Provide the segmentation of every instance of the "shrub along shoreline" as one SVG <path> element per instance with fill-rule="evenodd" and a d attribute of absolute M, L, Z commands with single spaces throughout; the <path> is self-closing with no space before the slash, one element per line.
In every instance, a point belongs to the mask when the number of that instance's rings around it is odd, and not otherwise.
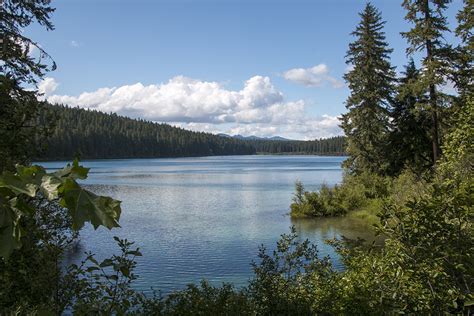
<path fill-rule="evenodd" d="M 305 190 L 304 185 L 298 181 L 295 184 L 295 192 L 293 198 L 293 202 L 290 206 L 290 216 L 293 218 L 310 218 L 327 217 L 348 216 L 361 219 L 370 224 L 375 224 L 379 223 L 379 219 L 378 214 L 382 213 L 383 208 L 391 204 L 395 204 L 402 205 L 411 199 L 416 199 L 421 198 L 423 194 L 427 194 L 427 190 L 428 176 L 418 175 L 407 170 L 400 175 L 393 178 L 380 176 L 376 174 L 365 172 L 358 175 L 353 175 L 345 174 L 342 183 L 331 187 L 323 184 L 319 191 L 310 192 Z"/>

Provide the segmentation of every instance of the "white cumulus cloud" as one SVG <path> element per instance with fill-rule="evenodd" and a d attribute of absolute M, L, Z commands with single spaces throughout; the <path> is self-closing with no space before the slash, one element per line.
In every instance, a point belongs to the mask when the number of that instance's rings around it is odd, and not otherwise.
<path fill-rule="evenodd" d="M 325 83 L 329 83 L 333 88 L 341 88 L 344 86 L 341 81 L 329 75 L 329 68 L 324 64 L 319 64 L 310 68 L 294 68 L 284 72 L 283 77 L 288 80 L 309 87 L 322 87 Z"/>
<path fill-rule="evenodd" d="M 40 85 L 40 90 L 45 94 L 48 101 L 52 103 L 66 104 L 70 106 L 94 109 L 108 113 L 113 112 L 134 118 L 141 118 L 158 122 L 165 122 L 182 127 L 206 132 L 267 136 L 277 135 L 290 138 L 307 139 L 332 136 L 340 134 L 337 118 L 328 116 L 316 117 L 308 114 L 305 102 L 301 100 L 293 101 L 285 100 L 284 95 L 272 83 L 269 77 L 263 76 L 255 76 L 247 80 L 241 90 L 230 90 L 218 82 L 198 80 L 182 76 L 176 76 L 165 83 L 145 85 L 141 83 L 137 83 L 118 87 L 104 87 L 91 92 L 84 92 L 76 96 L 52 94 L 58 85 L 54 79 L 46 78 Z"/>
<path fill-rule="evenodd" d="M 55 79 L 50 77 L 45 77 L 38 85 L 38 91 L 45 96 L 51 95 L 57 88 L 59 85 Z"/>

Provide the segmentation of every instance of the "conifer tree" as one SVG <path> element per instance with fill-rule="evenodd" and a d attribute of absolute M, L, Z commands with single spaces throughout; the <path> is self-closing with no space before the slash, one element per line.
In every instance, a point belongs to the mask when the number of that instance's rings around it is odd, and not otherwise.
<path fill-rule="evenodd" d="M 403 6 L 407 11 L 405 19 L 414 25 L 408 32 L 403 32 L 402 35 L 407 39 L 409 46 L 406 52 L 410 55 L 416 52 L 424 52 L 424 56 L 422 60 L 422 69 L 420 79 L 415 83 L 428 93 L 429 101 L 429 106 L 426 110 L 431 111 L 431 126 L 432 158 L 434 164 L 438 160 L 440 153 L 439 124 L 439 104 L 441 101 L 440 94 L 437 90 L 437 86 L 444 84 L 448 71 L 446 62 L 446 58 L 448 47 L 443 41 L 443 33 L 450 30 L 448 30 L 446 18 L 443 14 L 451 0 L 403 0 Z"/>
<path fill-rule="evenodd" d="M 21 83 L 35 84 L 48 71 L 53 70 L 57 67 L 54 62 L 45 50 L 35 41 L 24 34 L 24 29 L 35 22 L 42 26 L 47 30 L 53 30 L 54 27 L 51 21 L 51 15 L 55 9 L 51 7 L 51 0 L 30 0 L 26 1 L 12 0 L 0 0 L 0 61 L 0 74 Z M 37 52 L 35 57 L 30 54 L 33 49 Z"/>
<path fill-rule="evenodd" d="M 403 169 L 407 168 L 417 173 L 427 169 L 431 164 L 431 153 L 430 138 L 428 133 L 430 128 L 430 118 L 425 111 L 420 111 L 419 104 L 427 103 L 428 101 L 423 91 L 417 90 L 418 86 L 414 84 L 419 78 L 420 72 L 416 67 L 412 58 L 406 66 L 402 77 L 399 81 L 400 83 L 397 89 L 397 95 L 393 104 L 393 108 L 391 113 L 393 130 L 392 130 L 389 145 L 390 152 L 387 155 L 391 162 L 390 171 L 390 175 L 394 176 L 399 174 Z"/>
<path fill-rule="evenodd" d="M 456 35 L 460 38 L 461 44 L 456 48 L 454 57 L 452 81 L 453 79 L 459 92 L 461 102 L 466 104 L 468 96 L 474 94 L 474 38 L 473 34 L 474 30 L 474 1 L 470 0 L 464 0 L 464 7 L 457 15 L 457 19 L 458 25 L 455 31 Z"/>
<path fill-rule="evenodd" d="M 13 168 L 16 163 L 26 164 L 31 157 L 38 151 L 34 144 L 40 143 L 37 137 L 44 138 L 47 134 L 47 128 L 39 128 L 37 122 L 40 110 L 44 107 L 44 102 L 38 102 L 36 91 L 25 90 L 24 85 L 35 85 L 49 70 L 53 70 L 56 66 L 54 62 L 38 43 L 25 35 L 24 29 L 33 23 L 38 23 L 47 30 L 54 30 L 50 17 L 54 9 L 50 6 L 51 0 L 30 0 L 26 1 L 14 0 L 0 0 L 0 146 L 0 171 Z M 30 54 L 33 48 L 36 52 L 36 58 Z"/>
<path fill-rule="evenodd" d="M 352 35 L 356 37 L 355 41 L 349 45 L 349 49 L 346 56 L 346 63 L 353 65 L 353 69 L 344 76 L 352 93 L 346 102 L 347 113 L 342 116 L 342 127 L 347 137 L 347 151 L 350 157 L 345 163 L 345 167 L 355 173 L 366 171 L 384 174 L 388 167 L 385 156 L 388 134 L 390 129 L 389 115 L 394 89 L 395 76 L 394 69 L 391 65 L 389 55 L 392 51 L 385 40 L 383 29 L 385 23 L 382 19 L 381 14 L 371 3 L 367 3 L 366 7 L 360 15 L 361 20 Z"/>

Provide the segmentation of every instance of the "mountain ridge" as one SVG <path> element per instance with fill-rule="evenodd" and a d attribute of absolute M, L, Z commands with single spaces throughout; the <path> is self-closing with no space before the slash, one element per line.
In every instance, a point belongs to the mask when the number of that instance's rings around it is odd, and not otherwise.
<path fill-rule="evenodd" d="M 279 136 L 263 137 L 261 137 L 253 135 L 246 136 L 239 134 L 234 135 L 230 135 L 223 133 L 218 133 L 217 136 L 219 136 L 229 138 L 234 138 L 242 140 L 264 140 L 283 141 L 295 141 L 292 139 L 290 139 Z"/>

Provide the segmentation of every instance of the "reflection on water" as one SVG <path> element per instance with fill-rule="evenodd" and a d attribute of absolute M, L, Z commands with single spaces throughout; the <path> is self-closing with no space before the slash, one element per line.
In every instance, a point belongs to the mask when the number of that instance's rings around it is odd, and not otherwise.
<path fill-rule="evenodd" d="M 338 239 L 343 237 L 354 240 L 361 239 L 370 243 L 374 241 L 378 244 L 382 243 L 382 238 L 376 237 L 374 228 L 367 224 L 367 223 L 360 219 L 348 217 L 339 217 L 335 218 L 325 218 L 307 219 L 303 218 L 299 219 L 291 219 L 291 223 L 295 228 L 301 239 L 306 239 L 310 240 L 317 245 L 321 255 L 330 255 L 333 264 L 336 269 L 343 269 L 342 265 L 331 246 L 324 241 Z"/>
<path fill-rule="evenodd" d="M 339 217 L 337 218 L 297 219 L 291 219 L 291 223 L 299 233 L 302 238 L 313 240 L 316 239 L 326 240 L 331 239 L 345 237 L 352 239 L 362 238 L 367 241 L 374 241 L 374 233 L 363 220 L 349 217 Z"/>
<path fill-rule="evenodd" d="M 122 200 L 123 213 L 120 223 L 122 228 L 109 231 L 100 227 L 96 232 L 89 226 L 82 231 L 80 249 L 68 258 L 69 262 L 78 262 L 82 257 L 81 252 L 89 250 L 96 254 L 99 259 L 118 251 L 111 236 L 116 235 L 136 242 L 144 255 L 138 261 L 137 273 L 139 277 L 136 287 L 149 293 L 151 286 L 165 293 L 185 287 L 189 283 L 205 278 L 217 286 L 223 282 L 233 282 L 238 286 L 245 285 L 252 274 L 250 262 L 256 259 L 259 245 L 263 244 L 269 249 L 273 248 L 280 235 L 287 232 L 293 224 L 302 238 L 308 238 L 318 245 L 322 256 L 330 255 L 336 266 L 340 265 L 333 250 L 323 240 L 341 236 L 370 238 L 370 230 L 360 222 L 352 221 L 347 218 L 291 221 L 288 215 L 295 181 L 300 179 L 309 191 L 317 189 L 323 184 L 333 185 L 341 181 L 342 173 L 340 167 L 343 157 L 289 156 L 234 156 L 228 157 L 179 158 L 173 159 L 142 159 L 85 161 L 84 165 L 91 168 L 90 178 L 83 184 L 93 191 Z M 50 162 L 41 164 L 50 169 L 62 167 L 64 162 Z"/>

